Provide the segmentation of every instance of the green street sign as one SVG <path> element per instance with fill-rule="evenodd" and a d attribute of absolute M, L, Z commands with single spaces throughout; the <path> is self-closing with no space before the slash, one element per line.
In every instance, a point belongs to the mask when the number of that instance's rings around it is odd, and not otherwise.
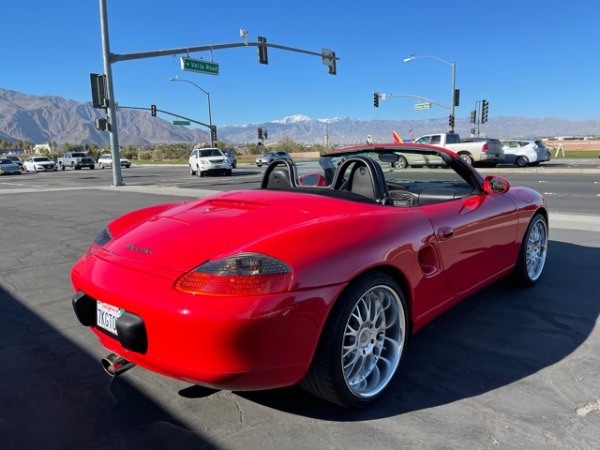
<path fill-rule="evenodd" d="M 415 104 L 415 110 L 428 109 L 432 108 L 431 107 L 431 103 L 429 102 L 425 103 Z"/>
<path fill-rule="evenodd" d="M 190 71 L 208 74 L 214 75 L 218 75 L 219 71 L 219 64 L 217 63 L 185 57 L 181 57 L 181 69 L 185 71 Z"/>
<path fill-rule="evenodd" d="M 176 120 L 174 120 L 173 123 L 175 125 L 184 125 L 188 126 L 190 125 L 190 121 Z"/>

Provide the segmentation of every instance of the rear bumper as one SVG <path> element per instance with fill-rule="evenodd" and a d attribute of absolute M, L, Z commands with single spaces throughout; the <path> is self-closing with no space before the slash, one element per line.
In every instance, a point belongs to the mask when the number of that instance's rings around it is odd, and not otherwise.
<path fill-rule="evenodd" d="M 76 294 L 73 298 L 73 307 L 80 322 L 92 329 L 104 347 L 137 365 L 166 376 L 214 388 L 233 390 L 258 390 L 293 385 L 300 381 L 308 369 L 330 306 L 341 287 L 332 286 L 299 292 L 290 292 L 260 297 L 216 297 L 185 294 L 172 289 L 176 279 L 171 274 L 161 277 L 154 273 L 143 273 L 139 269 L 110 263 L 94 257 L 85 256 L 73 267 L 72 280 Z M 121 309 L 125 312 L 117 321 L 117 336 L 97 327 L 97 299 Z"/>

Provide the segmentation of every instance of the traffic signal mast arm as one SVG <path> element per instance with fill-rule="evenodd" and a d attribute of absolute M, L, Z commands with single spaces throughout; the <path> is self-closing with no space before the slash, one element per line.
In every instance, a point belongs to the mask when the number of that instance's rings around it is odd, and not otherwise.
<path fill-rule="evenodd" d="M 208 128 L 210 131 L 210 125 L 202 122 L 198 121 L 167 111 L 156 108 L 156 111 L 165 114 L 185 120 L 193 123 L 201 125 Z M 123 106 L 119 105 L 118 108 L 121 109 L 129 109 L 142 110 L 151 111 L 152 109 L 153 108 L 135 107 Z"/>
<path fill-rule="evenodd" d="M 266 48 L 266 47 L 318 56 L 322 58 L 324 64 L 328 65 L 330 74 L 336 74 L 336 63 L 340 58 L 336 57 L 334 52 L 324 48 L 320 53 L 266 42 L 266 41 L 236 43 L 220 44 L 170 49 L 131 53 L 119 54 L 110 52 L 109 58 L 111 63 L 123 61 L 181 54 L 187 54 L 196 52 L 209 51 L 242 47 L 259 47 Z"/>
<path fill-rule="evenodd" d="M 440 103 L 425 97 L 412 95 L 401 94 L 397 95 L 391 94 L 379 94 L 379 99 L 384 100 L 388 98 L 412 98 L 425 101 L 436 105 L 444 108 L 450 110 L 452 109 L 451 106 Z"/>

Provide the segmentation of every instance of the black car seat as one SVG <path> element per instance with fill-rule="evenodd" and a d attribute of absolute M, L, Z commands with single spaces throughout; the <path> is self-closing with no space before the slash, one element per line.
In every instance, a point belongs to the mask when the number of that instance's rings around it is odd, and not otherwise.
<path fill-rule="evenodd" d="M 372 199 L 381 204 L 388 205 L 393 205 L 393 201 L 390 197 L 383 171 L 380 165 L 372 159 L 364 156 L 353 156 L 344 161 L 338 168 L 335 174 L 331 187 L 337 190 L 346 190 Z M 350 173 L 346 179 L 346 173 L 349 169 Z"/>
<path fill-rule="evenodd" d="M 261 184 L 261 189 L 292 189 L 297 187 L 297 174 L 296 167 L 293 161 L 287 160 L 275 160 L 267 168 Z"/>

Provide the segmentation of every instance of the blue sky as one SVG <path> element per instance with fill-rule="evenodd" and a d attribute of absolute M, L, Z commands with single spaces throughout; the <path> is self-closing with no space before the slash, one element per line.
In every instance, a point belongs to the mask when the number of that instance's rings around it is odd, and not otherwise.
<path fill-rule="evenodd" d="M 323 48 L 333 49 L 339 58 L 336 76 L 328 74 L 319 57 L 269 48 L 269 65 L 259 65 L 255 46 L 215 51 L 211 57 L 221 65 L 218 76 L 181 71 L 179 55 L 113 63 L 116 101 L 121 105 L 150 108 L 150 104 L 201 121 L 207 121 L 206 95 L 188 83 L 168 82 L 174 76 L 191 81 L 210 93 L 213 123 L 234 125 L 266 122 L 297 114 L 318 118 L 349 117 L 366 120 L 378 119 L 413 120 L 446 117 L 449 110 L 435 106 L 429 110 L 415 110 L 416 99 L 392 98 L 381 102 L 379 108 L 373 108 L 373 92 L 422 96 L 447 105 L 450 101 L 452 67 L 432 58 L 422 58 L 405 64 L 404 57 L 430 55 L 456 64 L 456 86 L 461 92 L 456 117 L 467 118 L 478 100 L 488 99 L 490 120 L 497 116 L 555 117 L 573 120 L 600 119 L 600 0 L 413 0 L 277 1 L 107 0 L 111 52 L 127 53 L 240 42 L 240 27 L 248 31 L 251 43 L 262 35 L 271 43 L 318 52 Z M 23 0 L 4 2 L 2 9 L 2 36 L 0 43 L 0 87 L 32 95 L 55 95 L 78 101 L 91 101 L 89 74 L 103 72 L 99 0 Z M 210 52 L 189 54 L 193 58 L 211 60 Z"/>

